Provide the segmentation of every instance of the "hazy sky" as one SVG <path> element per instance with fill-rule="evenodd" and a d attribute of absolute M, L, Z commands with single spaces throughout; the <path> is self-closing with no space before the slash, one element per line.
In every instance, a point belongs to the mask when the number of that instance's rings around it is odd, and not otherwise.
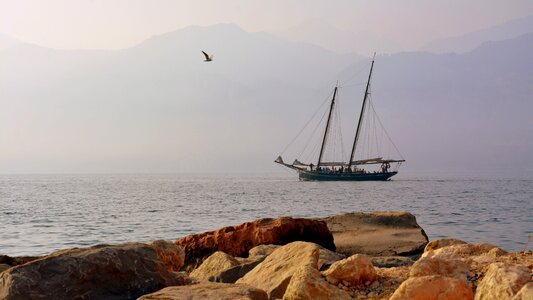
<path fill-rule="evenodd" d="M 234 23 L 249 31 L 267 31 L 288 28 L 310 19 L 324 20 L 340 28 L 355 31 L 370 31 L 388 38 L 400 44 L 406 50 L 413 49 L 431 40 L 458 35 L 533 14 L 533 1 L 529 0 L 403 0 L 340 0 L 332 1 L 310 0 L 275 0 L 265 1 L 233 0 L 221 1 L 211 0 L 195 1 L 159 0 L 0 0 L 0 32 L 24 41 L 59 49 L 91 48 L 112 49 L 128 47 L 154 35 L 193 25 L 209 25 L 219 23 Z"/>
<path fill-rule="evenodd" d="M 370 62 L 354 54 L 340 54 L 331 46 L 331 52 L 308 44 L 292 42 L 305 34 L 295 29 L 290 41 L 247 32 L 265 31 L 275 33 L 299 26 L 318 37 L 316 44 L 326 48 L 336 41 L 319 44 L 340 31 L 340 42 L 347 40 L 354 44 L 373 44 L 362 40 L 365 35 L 350 32 L 372 32 L 369 36 L 401 44 L 393 52 L 378 51 L 378 66 L 374 94 L 386 127 L 409 163 L 404 167 L 407 171 L 463 170 L 489 173 L 506 167 L 510 175 L 518 171 L 533 174 L 531 129 L 531 50 L 533 35 L 518 36 L 531 30 L 529 22 L 519 22 L 520 30 L 503 31 L 497 44 L 486 44 L 482 51 L 457 55 L 432 55 L 425 53 L 393 53 L 418 49 L 429 41 L 463 34 L 533 15 L 533 0 L 288 0 L 169 1 L 169 0 L 0 0 L 0 173 L 97 172 L 197 172 L 197 171 L 253 171 L 278 170 L 273 161 L 330 92 L 336 79 L 352 87 L 363 87 Z M 121 51 L 56 51 L 30 45 L 11 46 L 2 34 L 27 42 L 56 49 L 123 49 L 147 40 L 143 45 Z M 349 119 L 358 116 L 361 91 L 341 89 L 341 95 L 357 95 L 344 107 Z M 234 23 L 247 33 L 230 24 L 176 31 L 191 25 Z M 200 49 L 215 54 L 215 61 L 205 64 Z M 472 49 L 490 38 L 475 39 Z M 327 30 L 322 21 L 342 30 Z M 352 123 L 347 132 L 351 137 Z"/>

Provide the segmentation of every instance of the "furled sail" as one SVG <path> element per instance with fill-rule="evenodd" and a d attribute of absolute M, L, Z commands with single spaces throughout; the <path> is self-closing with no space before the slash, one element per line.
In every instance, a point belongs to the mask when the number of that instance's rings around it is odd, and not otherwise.
<path fill-rule="evenodd" d="M 306 164 L 301 162 L 297 159 L 295 159 L 292 165 L 297 166 L 310 166 L 310 164 Z"/>
<path fill-rule="evenodd" d="M 380 157 L 379 158 L 375 158 L 367 159 L 362 160 L 352 161 L 352 165 L 358 165 L 373 164 L 392 163 L 399 162 L 403 162 L 406 160 L 400 160 L 384 159 Z"/>

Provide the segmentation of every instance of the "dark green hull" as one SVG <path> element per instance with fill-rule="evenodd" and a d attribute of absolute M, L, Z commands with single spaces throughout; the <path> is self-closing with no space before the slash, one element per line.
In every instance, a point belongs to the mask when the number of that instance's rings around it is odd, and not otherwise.
<path fill-rule="evenodd" d="M 328 173 L 320 173 L 301 170 L 299 172 L 299 179 L 302 181 L 386 181 L 391 177 L 397 174 L 397 172 L 373 173 L 336 173 L 332 174 Z"/>

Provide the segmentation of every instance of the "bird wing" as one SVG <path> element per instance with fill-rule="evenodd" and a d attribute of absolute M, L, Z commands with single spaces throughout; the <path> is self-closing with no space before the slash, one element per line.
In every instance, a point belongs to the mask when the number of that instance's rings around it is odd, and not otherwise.
<path fill-rule="evenodd" d="M 206 52 L 202 51 L 202 52 L 207 60 L 208 58 L 209 60 L 209 56 Z"/>

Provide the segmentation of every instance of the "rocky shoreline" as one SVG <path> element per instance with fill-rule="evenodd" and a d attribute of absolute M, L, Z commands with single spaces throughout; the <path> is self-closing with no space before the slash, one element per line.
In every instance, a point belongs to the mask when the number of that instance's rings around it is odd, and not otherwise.
<path fill-rule="evenodd" d="M 375 212 L 371 213 L 351 213 L 319 219 L 290 218 L 262 219 L 205 233 L 191 235 L 174 241 L 156 241 L 149 243 L 130 243 L 61 250 L 42 257 L 12 257 L 0 255 L 0 299 L 278 299 L 529 299 L 533 299 L 533 255 L 532 251 L 509 253 L 491 244 L 472 244 L 454 239 L 428 241 L 427 236 L 412 214 L 401 212 Z"/>

